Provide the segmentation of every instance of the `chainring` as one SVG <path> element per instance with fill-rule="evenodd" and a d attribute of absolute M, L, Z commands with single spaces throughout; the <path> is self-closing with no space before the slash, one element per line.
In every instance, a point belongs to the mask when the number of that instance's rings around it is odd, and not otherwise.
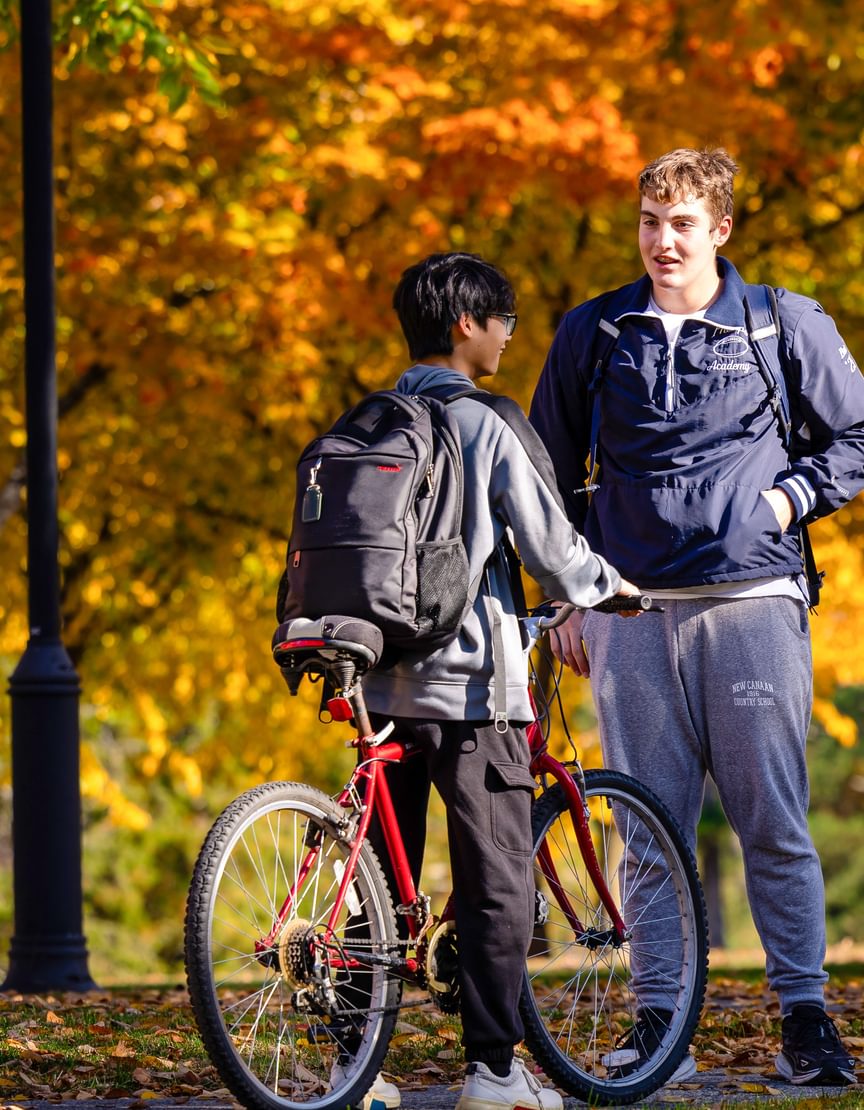
<path fill-rule="evenodd" d="M 456 934 L 455 921 L 449 920 L 438 924 L 424 941 L 418 953 L 422 958 L 422 963 L 427 989 L 438 1008 L 445 1014 L 458 1014 L 460 1009 L 461 993 L 459 977 L 458 944 Z"/>

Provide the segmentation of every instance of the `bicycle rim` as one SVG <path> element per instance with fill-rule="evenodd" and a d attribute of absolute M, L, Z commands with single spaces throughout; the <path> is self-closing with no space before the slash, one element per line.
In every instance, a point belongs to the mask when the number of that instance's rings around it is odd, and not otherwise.
<path fill-rule="evenodd" d="M 548 912 L 546 923 L 536 923 L 523 986 L 522 1010 L 527 1044 L 549 1076 L 572 1094 L 592 1102 L 630 1103 L 658 1088 L 671 1077 L 685 1057 L 701 1011 L 707 972 L 707 926 L 703 895 L 693 859 L 672 816 L 651 792 L 624 774 L 598 770 L 585 775 L 590 833 L 601 873 L 627 928 L 627 939 L 620 943 L 583 860 L 563 790 L 556 784 L 536 802 L 533 821 L 539 917 Z M 656 1043 L 647 1044 L 630 1035 L 640 1015 L 662 1016 Z"/>
<path fill-rule="evenodd" d="M 217 820 L 202 849 L 193 874 L 186 915 L 186 964 L 190 996 L 204 1045 L 227 1087 L 247 1106 L 270 1110 L 294 1107 L 329 1109 L 359 1102 L 372 1083 L 387 1050 L 402 987 L 386 966 L 397 950 L 395 922 L 386 884 L 371 846 L 364 844 L 346 900 L 331 933 L 327 928 L 351 846 L 344 839 L 344 811 L 320 791 L 301 784 L 271 783 L 243 794 Z"/>

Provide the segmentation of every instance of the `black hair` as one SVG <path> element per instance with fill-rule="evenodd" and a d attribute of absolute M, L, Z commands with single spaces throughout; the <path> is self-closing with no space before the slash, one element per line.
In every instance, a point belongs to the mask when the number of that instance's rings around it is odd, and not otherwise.
<path fill-rule="evenodd" d="M 489 316 L 494 313 L 512 313 L 515 306 L 515 295 L 508 279 L 496 267 L 474 254 L 452 252 L 434 254 L 404 271 L 394 292 L 393 301 L 412 359 L 419 360 L 433 354 L 450 354 L 454 351 L 451 330 L 463 313 L 469 313 L 484 330 Z"/>

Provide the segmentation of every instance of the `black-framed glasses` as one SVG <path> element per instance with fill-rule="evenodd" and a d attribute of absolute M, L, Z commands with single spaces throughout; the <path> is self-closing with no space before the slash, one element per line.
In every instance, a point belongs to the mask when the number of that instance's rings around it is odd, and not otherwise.
<path fill-rule="evenodd" d="M 500 319 L 504 322 L 506 334 L 509 337 L 513 335 L 516 327 L 518 316 L 514 313 L 500 313 L 494 312 L 487 315 Z"/>

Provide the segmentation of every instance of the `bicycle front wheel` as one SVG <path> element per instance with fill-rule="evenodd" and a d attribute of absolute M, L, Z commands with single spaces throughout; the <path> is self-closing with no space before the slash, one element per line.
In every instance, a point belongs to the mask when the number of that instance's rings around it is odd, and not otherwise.
<path fill-rule="evenodd" d="M 524 979 L 521 1006 L 528 1047 L 549 1076 L 568 1092 L 586 1101 L 622 1104 L 638 1100 L 668 1081 L 684 1059 L 700 1015 L 706 985 L 708 940 L 705 906 L 695 862 L 674 819 L 653 793 L 627 775 L 602 769 L 585 773 L 588 824 L 600 874 L 627 928 L 624 940 L 617 935 L 582 856 L 564 791 L 557 783 L 536 801 L 533 820 L 537 921 Z"/>
<path fill-rule="evenodd" d="M 259 1110 L 334 1110 L 358 1104 L 372 1083 L 386 1053 L 401 994 L 401 983 L 390 970 L 398 954 L 395 920 L 388 888 L 371 846 L 363 844 L 343 905 L 336 916 L 333 911 L 352 844 L 347 812 L 319 790 L 298 783 L 269 783 L 243 794 L 227 807 L 211 829 L 195 866 L 187 904 L 185 942 L 187 980 L 194 1013 L 205 1047 L 225 1084 L 244 1105 Z"/>

